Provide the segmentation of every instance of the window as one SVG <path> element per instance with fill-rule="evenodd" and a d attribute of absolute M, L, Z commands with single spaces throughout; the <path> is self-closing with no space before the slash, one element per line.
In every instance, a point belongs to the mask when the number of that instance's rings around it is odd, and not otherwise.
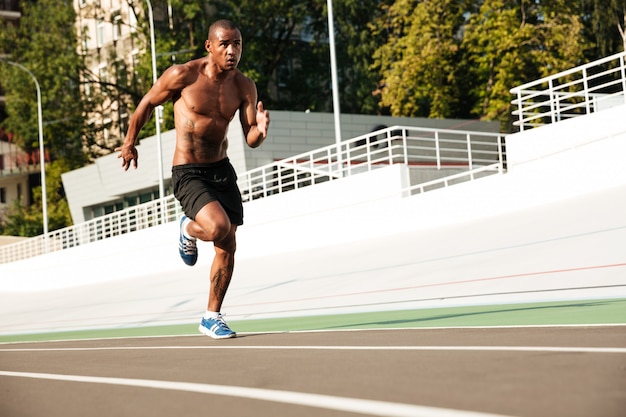
<path fill-rule="evenodd" d="M 3 186 L 1 189 L 0 187 L 0 203 L 4 203 L 3 204 L 7 203 L 6 190 Z"/>
<path fill-rule="evenodd" d="M 140 203 L 139 202 L 138 196 L 126 196 L 124 199 L 124 201 L 127 207 L 131 207 L 136 205 Z"/>
<path fill-rule="evenodd" d="M 104 44 L 105 38 L 105 23 L 103 18 L 99 18 L 97 19 L 96 30 L 97 46 L 101 48 Z"/>
<path fill-rule="evenodd" d="M 118 14 L 113 17 L 112 23 L 113 21 L 113 40 L 115 41 L 119 40 L 122 34 L 121 31 L 121 22 L 122 24 L 121 16 Z"/>
<path fill-rule="evenodd" d="M 132 62 L 132 67 L 133 73 L 136 77 L 138 74 L 137 70 L 139 63 L 139 53 L 138 49 L 134 49 L 131 51 L 130 62 Z"/>
<path fill-rule="evenodd" d="M 111 119 L 107 117 L 103 121 L 103 137 L 105 144 L 108 144 L 111 135 L 110 131 L 111 127 Z"/>
<path fill-rule="evenodd" d="M 126 67 L 126 63 L 121 59 L 119 59 L 115 61 L 115 76 L 117 84 L 120 85 L 124 86 L 128 85 L 128 75 Z"/>
<path fill-rule="evenodd" d="M 139 197 L 140 201 L 140 204 L 142 204 L 153 200 L 153 195 L 151 191 L 147 191 L 149 192 L 141 193 Z"/>
<path fill-rule="evenodd" d="M 87 26 L 84 26 L 81 31 L 81 43 L 83 52 L 86 52 L 89 48 L 89 30 Z"/>
<path fill-rule="evenodd" d="M 130 30 L 132 33 L 136 32 L 137 28 L 137 19 L 135 15 L 131 10 L 129 13 L 129 22 Z"/>
<path fill-rule="evenodd" d="M 109 74 L 106 64 L 101 64 L 99 67 L 98 71 L 99 73 L 100 82 L 106 83 L 109 82 Z"/>
<path fill-rule="evenodd" d="M 127 109 L 125 107 L 121 107 L 119 111 L 119 120 L 120 132 L 122 136 L 124 136 L 128 129 L 129 117 Z"/>

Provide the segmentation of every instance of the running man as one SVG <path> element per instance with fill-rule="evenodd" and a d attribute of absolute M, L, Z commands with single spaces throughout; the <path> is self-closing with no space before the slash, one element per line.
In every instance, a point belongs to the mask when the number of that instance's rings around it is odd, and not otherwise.
<path fill-rule="evenodd" d="M 198 253 L 196 239 L 213 242 L 215 254 L 210 271 L 210 290 L 207 309 L 199 326 L 200 332 L 217 339 L 236 337 L 236 333 L 229 328 L 221 314 L 221 307 L 233 273 L 236 244 L 235 234 L 238 226 L 243 224 L 243 208 L 241 195 L 236 182 L 237 176 L 227 156 L 228 141 L 227 136 L 229 123 L 238 111 L 246 142 L 252 149 L 260 146 L 266 138 L 270 121 L 269 114 L 257 100 L 257 90 L 254 81 L 243 75 L 237 68 L 242 52 L 242 35 L 235 23 L 221 19 L 211 25 L 205 45 L 207 56 L 168 68 L 139 103 L 130 121 L 128 130 L 122 146 L 115 149 L 125 171 L 132 165 L 137 169 L 138 155 L 135 145 L 138 134 L 156 107 L 171 99 L 174 105 L 176 144 L 173 158 L 172 179 L 175 196 L 180 202 L 185 214 L 180 221 L 179 251 L 182 259 L 189 266 L 196 264 Z"/>

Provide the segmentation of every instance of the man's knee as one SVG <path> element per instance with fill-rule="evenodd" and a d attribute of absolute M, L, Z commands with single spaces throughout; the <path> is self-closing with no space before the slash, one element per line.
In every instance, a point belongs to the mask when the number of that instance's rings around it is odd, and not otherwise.
<path fill-rule="evenodd" d="M 204 232 L 202 236 L 200 236 L 201 240 L 207 241 L 218 242 L 223 240 L 227 238 L 230 232 L 231 225 L 229 221 L 214 221 L 202 224 L 199 224 L 203 231 Z"/>
<path fill-rule="evenodd" d="M 230 220 L 223 208 L 216 202 L 212 202 L 205 206 L 195 217 L 195 221 L 199 229 L 197 234 L 195 236 L 201 240 L 206 241 L 220 241 L 228 237 L 232 227 Z"/>
<path fill-rule="evenodd" d="M 228 255 L 232 256 L 235 252 L 236 248 L 236 237 L 235 239 L 236 226 L 232 226 L 229 230 L 229 233 L 222 239 L 214 241 L 214 247 L 217 255 L 221 254 Z"/>

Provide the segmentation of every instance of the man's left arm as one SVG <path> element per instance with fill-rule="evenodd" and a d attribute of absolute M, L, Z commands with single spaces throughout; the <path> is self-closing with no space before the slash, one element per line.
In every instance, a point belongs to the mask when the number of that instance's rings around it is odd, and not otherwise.
<path fill-rule="evenodd" d="M 267 136 L 267 133 L 270 121 L 269 112 L 265 110 L 262 102 L 256 102 L 257 97 L 256 90 L 256 86 L 251 82 L 248 94 L 245 95 L 246 99 L 240 111 L 240 118 L 246 141 L 249 147 L 255 148 L 261 145 Z"/>

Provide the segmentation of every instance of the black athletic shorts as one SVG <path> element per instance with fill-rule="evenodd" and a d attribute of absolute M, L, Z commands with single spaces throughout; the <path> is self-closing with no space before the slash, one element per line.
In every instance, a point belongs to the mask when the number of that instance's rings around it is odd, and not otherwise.
<path fill-rule="evenodd" d="M 187 217 L 194 219 L 198 212 L 207 204 L 213 201 L 218 201 L 226 212 L 232 224 L 243 225 L 243 205 L 240 191 L 237 185 L 237 174 L 227 158 L 217 162 L 205 164 L 189 164 L 172 166 L 172 179 L 174 190 L 174 194 L 180 203 Z"/>

